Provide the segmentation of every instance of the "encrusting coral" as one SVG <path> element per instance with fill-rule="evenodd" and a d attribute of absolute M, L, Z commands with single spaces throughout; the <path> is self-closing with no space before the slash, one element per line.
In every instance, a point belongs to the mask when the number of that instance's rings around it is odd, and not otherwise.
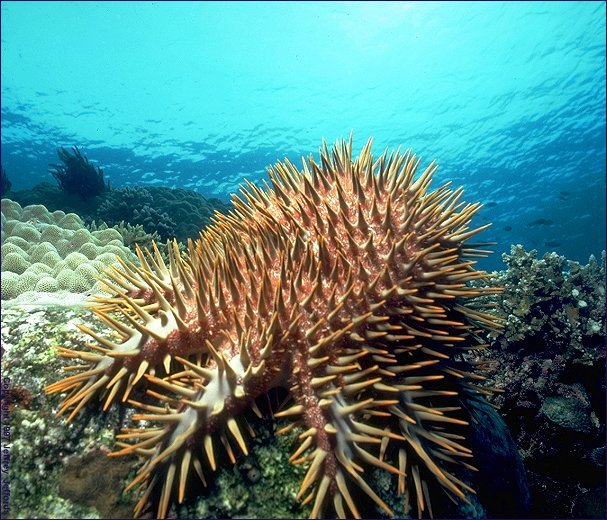
<path fill-rule="evenodd" d="M 116 262 L 117 255 L 125 259 L 134 259 L 134 255 L 125 247 L 120 233 L 114 229 L 107 229 L 89 232 L 77 215 L 61 211 L 49 212 L 43 205 L 33 205 L 22 208 L 18 203 L 8 199 L 2 199 L 2 268 L 1 295 L 3 300 L 13 299 L 22 294 L 30 291 L 54 293 L 61 290 L 76 293 L 86 292 L 92 289 L 100 273 L 110 265 Z"/>
<path fill-rule="evenodd" d="M 58 412 L 69 413 L 68 421 L 96 397 L 106 410 L 117 398 L 143 410 L 132 419 L 146 422 L 119 435 L 121 449 L 111 455 L 139 454 L 147 459 L 128 488 L 140 486 L 143 491 L 134 513 L 140 515 L 155 503 L 157 517 L 166 517 L 172 500 L 182 502 L 195 474 L 205 483 L 219 461 L 221 445 L 233 462 L 236 449 L 248 453 L 247 435 L 253 434 L 244 412 L 260 413 L 254 399 L 279 386 L 288 390 L 291 404 L 273 416 L 293 420 L 281 433 L 301 425 L 300 445 L 289 460 L 308 467 L 296 498 L 313 503 L 311 515 L 360 516 L 356 493 L 364 493 L 388 514 L 395 514 L 369 484 L 364 468 L 375 467 L 394 475 L 406 515 L 412 506 L 421 514 L 432 514 L 431 494 L 440 488 L 456 502 L 473 490 L 455 475 L 458 467 L 473 469 L 465 435 L 469 419 L 465 402 L 489 391 L 476 385 L 482 378 L 460 354 L 483 347 L 482 333 L 499 329 L 500 321 L 476 298 L 499 292 L 500 288 L 468 286 L 467 282 L 487 278 L 486 272 L 474 270 L 474 258 L 488 253 L 467 241 L 488 226 L 470 228 L 471 219 L 482 205 L 462 203 L 463 188 L 450 189 L 449 183 L 430 191 L 434 162 L 414 179 L 420 160 L 409 153 L 385 153 L 374 161 L 369 140 L 357 158 L 352 157 L 352 142 L 338 142 L 331 154 L 325 144 L 318 164 L 310 157 L 300 171 L 287 160 L 269 169 L 271 185 L 263 189 L 249 183 L 233 201 L 235 208 L 226 215 L 218 215 L 184 256 L 173 242 L 167 266 L 158 250 L 138 252 L 140 265 L 124 262 L 107 273 L 106 287 L 114 296 L 99 298 L 93 312 L 116 332 L 111 336 L 100 335 L 85 326 L 79 327 L 96 341 L 88 350 L 58 348 L 62 357 L 85 361 L 66 368 L 73 374 L 47 387 L 49 393 L 68 392 Z M 157 403 L 129 398 L 145 382 Z"/>

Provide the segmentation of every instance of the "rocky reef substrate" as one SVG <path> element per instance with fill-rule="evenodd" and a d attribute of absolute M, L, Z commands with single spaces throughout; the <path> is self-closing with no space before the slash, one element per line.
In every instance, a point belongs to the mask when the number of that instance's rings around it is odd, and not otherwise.
<path fill-rule="evenodd" d="M 537 518 L 605 518 L 605 365 L 605 251 L 599 259 L 591 257 L 587 265 L 569 261 L 555 253 L 547 253 L 541 258 L 519 246 L 513 246 L 510 255 L 503 256 L 507 269 L 501 271 L 493 282 L 506 288 L 499 300 L 499 307 L 506 319 L 504 331 L 479 358 L 489 369 L 489 384 L 502 390 L 489 398 L 506 422 L 518 446 L 527 472 L 532 497 L 530 515 Z"/>
<path fill-rule="evenodd" d="M 540 258 L 517 245 L 504 258 L 507 267 L 490 282 L 505 287 L 496 304 L 506 320 L 505 329 L 498 337 L 488 339 L 492 346 L 474 357 L 488 370 L 488 385 L 503 390 L 488 398 L 507 425 L 517 445 L 504 445 L 501 454 L 486 447 L 510 436 L 496 433 L 503 421 L 483 408 L 478 410 L 489 425 L 478 431 L 493 432 L 494 438 L 474 437 L 476 464 L 483 474 L 479 503 L 474 502 L 468 510 L 451 511 L 451 516 L 484 517 L 605 518 L 605 255 L 582 266 L 551 253 Z M 7 404 L 10 430 L 9 498 L 11 518 L 88 518 L 131 517 L 136 494 L 121 492 L 134 476 L 138 466 L 136 458 L 107 458 L 107 453 L 116 449 L 114 434 L 129 422 L 128 411 L 115 406 L 106 413 L 91 407 L 68 425 L 54 414 L 62 397 L 45 395 L 41 388 L 56 380 L 65 362 L 56 356 L 54 345 L 74 348 L 87 340 L 74 324 L 83 321 L 100 330 L 104 325 L 93 321 L 81 295 L 66 301 L 39 301 L 30 305 L 9 300 L 2 302 L 2 366 L 3 398 Z M 212 477 L 211 486 L 173 511 L 180 517 L 306 517 L 310 509 L 294 500 L 305 469 L 287 462 L 297 443 L 297 429 L 280 438 L 273 434 L 280 422 L 260 421 L 252 424 L 257 436 L 251 441 L 250 456 L 220 467 Z M 525 476 L 517 465 L 516 447 L 526 470 L 531 497 L 526 496 Z M 489 498 L 501 483 L 512 491 L 500 489 L 501 497 Z M 391 502 L 390 481 L 386 480 L 384 500 Z M 517 509 L 499 510 L 508 499 Z M 513 461 L 508 469 L 501 467 L 506 459 Z M 265 408 L 278 406 L 279 396 Z M 377 489 L 385 476 L 376 475 Z"/>

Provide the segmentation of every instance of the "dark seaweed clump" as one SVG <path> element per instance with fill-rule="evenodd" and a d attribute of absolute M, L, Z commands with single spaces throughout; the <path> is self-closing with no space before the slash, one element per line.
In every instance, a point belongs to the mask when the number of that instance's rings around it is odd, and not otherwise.
<path fill-rule="evenodd" d="M 65 164 L 49 164 L 52 168 L 49 171 L 56 179 L 61 189 L 66 193 L 79 195 L 84 200 L 93 197 L 110 190 L 110 182 L 104 180 L 104 175 L 101 168 L 90 163 L 87 157 L 81 153 L 77 146 L 72 147 L 73 154 L 61 147 L 57 152 L 59 159 Z"/>
<path fill-rule="evenodd" d="M 3 167 L 0 166 L 1 174 L 1 189 L 0 194 L 3 198 L 4 197 L 6 193 L 10 191 L 12 185 L 8 177 L 8 175 L 6 171 Z"/>

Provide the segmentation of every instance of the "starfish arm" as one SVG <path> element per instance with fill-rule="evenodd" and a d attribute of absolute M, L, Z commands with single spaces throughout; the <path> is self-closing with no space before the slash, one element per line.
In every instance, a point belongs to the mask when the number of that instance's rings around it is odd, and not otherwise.
<path fill-rule="evenodd" d="M 297 404 L 286 410 L 274 415 L 278 417 L 299 416 L 296 420 L 304 425 L 305 430 L 300 436 L 301 443 L 289 460 L 294 464 L 306 463 L 309 467 L 296 497 L 306 503 L 313 501 L 311 517 L 318 518 L 327 513 L 327 507 L 332 508 L 340 518 L 361 517 L 360 513 L 350 494 L 351 485 L 356 485 L 390 516 L 394 514 L 363 477 L 363 466 L 372 465 L 399 475 L 400 471 L 374 455 L 372 451 L 390 438 L 403 439 L 387 430 L 372 427 L 364 423 L 362 417 L 375 409 L 374 398 L 363 399 L 344 395 L 339 387 L 330 382 L 317 384 L 314 395 L 306 395 L 306 391 L 292 390 Z"/>
<path fill-rule="evenodd" d="M 174 356 L 187 356 L 195 352 L 199 360 L 208 355 L 206 341 L 209 336 L 204 325 L 204 317 L 194 318 L 188 309 L 196 306 L 192 283 L 191 270 L 178 255 L 177 246 L 169 247 L 170 268 L 166 266 L 156 245 L 153 252 L 138 250 L 140 266 L 122 261 L 121 266 L 110 268 L 101 280 L 113 293 L 113 297 L 98 297 L 93 300 L 91 309 L 98 319 L 112 329 L 111 334 L 101 335 L 85 325 L 77 325 L 80 330 L 97 342 L 84 344 L 87 350 L 81 350 L 58 347 L 58 354 L 64 358 L 81 360 L 88 364 L 72 365 L 66 370 L 79 372 L 45 387 L 47 393 L 70 392 L 59 408 L 59 415 L 71 409 L 68 420 L 72 420 L 82 407 L 96 396 L 104 402 L 103 409 L 107 409 L 116 397 L 120 395 L 123 402 L 127 400 L 134 387 L 147 375 L 154 375 L 157 369 L 164 367 L 164 372 L 169 373 Z"/>
<path fill-rule="evenodd" d="M 204 470 L 216 471 L 218 457 L 217 446 L 222 444 L 230 460 L 235 464 L 237 455 L 232 448 L 236 445 L 243 454 L 249 454 L 243 430 L 251 430 L 243 413 L 249 406 L 254 407 L 251 386 L 267 392 L 263 384 L 263 366 L 249 364 L 246 368 L 239 356 L 229 359 L 214 351 L 213 366 L 202 367 L 183 358 L 176 359 L 184 368 L 178 377 L 172 376 L 162 379 L 146 375 L 148 381 L 161 388 L 160 393 L 151 393 L 166 403 L 164 408 L 130 401 L 134 405 L 154 413 L 144 413 L 133 415 L 133 420 L 159 422 L 159 427 L 153 428 L 127 429 L 118 437 L 136 442 L 119 444 L 122 449 L 111 455 L 118 456 L 136 453 L 145 456 L 147 460 L 127 489 L 131 489 L 138 485 L 145 488 L 136 508 L 137 516 L 142 513 L 152 498 L 157 501 L 157 518 L 165 518 L 175 497 L 180 504 L 183 500 L 187 481 L 192 471 L 196 472 L 206 486 Z"/>

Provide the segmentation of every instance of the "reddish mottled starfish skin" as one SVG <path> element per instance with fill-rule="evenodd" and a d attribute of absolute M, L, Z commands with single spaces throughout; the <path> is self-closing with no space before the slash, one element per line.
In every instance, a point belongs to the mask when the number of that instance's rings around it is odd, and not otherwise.
<path fill-rule="evenodd" d="M 234 462 L 234 445 L 247 454 L 245 409 L 258 411 L 254 399 L 279 386 L 289 390 L 294 405 L 274 415 L 294 419 L 284 431 L 301 424 L 305 430 L 290 461 L 309 465 L 297 498 L 313 502 L 312 517 L 335 512 L 339 517 L 361 516 L 349 490 L 356 485 L 391 516 L 392 512 L 363 478 L 364 467 L 375 466 L 397 475 L 397 491 L 404 496 L 405 513 L 414 501 L 420 514 L 431 510 L 428 484 L 436 485 L 453 497 L 465 500 L 463 490 L 473 491 L 448 470 L 472 456 L 462 433 L 467 423 L 458 403 L 463 396 L 483 391 L 471 382 L 482 377 L 468 372 L 458 356 L 461 351 L 482 347 L 476 332 L 500 327 L 496 318 L 475 308 L 475 297 L 497 291 L 489 288 L 471 288 L 466 282 L 486 277 L 468 258 L 488 253 L 464 243 L 487 226 L 467 228 L 481 205 L 460 203 L 462 189 L 452 190 L 447 185 L 428 190 L 436 167 L 432 164 L 415 180 L 416 156 L 385 153 L 374 163 L 369 140 L 358 158 L 352 159 L 352 142 L 338 142 L 331 154 L 324 146 L 320 166 L 310 158 L 299 171 L 287 161 L 270 168 L 271 186 L 261 189 L 249 183 L 228 215 L 218 215 L 197 241 L 188 243 L 188 255 L 181 255 L 175 243 L 170 245 L 168 267 L 154 244 L 154 252 L 138 252 L 140 265 L 126 264 L 109 272 L 106 284 L 113 297 L 99 298 L 93 312 L 116 331 L 116 337 L 105 338 L 82 326 L 98 343 L 86 351 L 59 349 L 62 356 L 84 360 L 87 364 L 68 367 L 79 372 L 46 388 L 49 393 L 70 391 L 58 413 L 71 410 L 70 421 L 94 396 L 102 400 L 106 409 L 119 395 L 124 402 L 144 378 L 160 390 L 147 392 L 160 400 L 158 406 L 128 401 L 146 412 L 133 416 L 161 426 L 126 429 L 120 436 L 122 450 L 113 454 L 139 453 L 148 459 L 128 488 L 141 484 L 145 489 L 134 512 L 139 516 L 150 501 L 157 503 L 157 517 L 165 517 L 173 499 L 184 500 L 188 478 L 196 472 L 204 483 L 207 469 L 215 470 L 218 439 Z M 154 376 L 163 366 L 166 378 Z"/>

